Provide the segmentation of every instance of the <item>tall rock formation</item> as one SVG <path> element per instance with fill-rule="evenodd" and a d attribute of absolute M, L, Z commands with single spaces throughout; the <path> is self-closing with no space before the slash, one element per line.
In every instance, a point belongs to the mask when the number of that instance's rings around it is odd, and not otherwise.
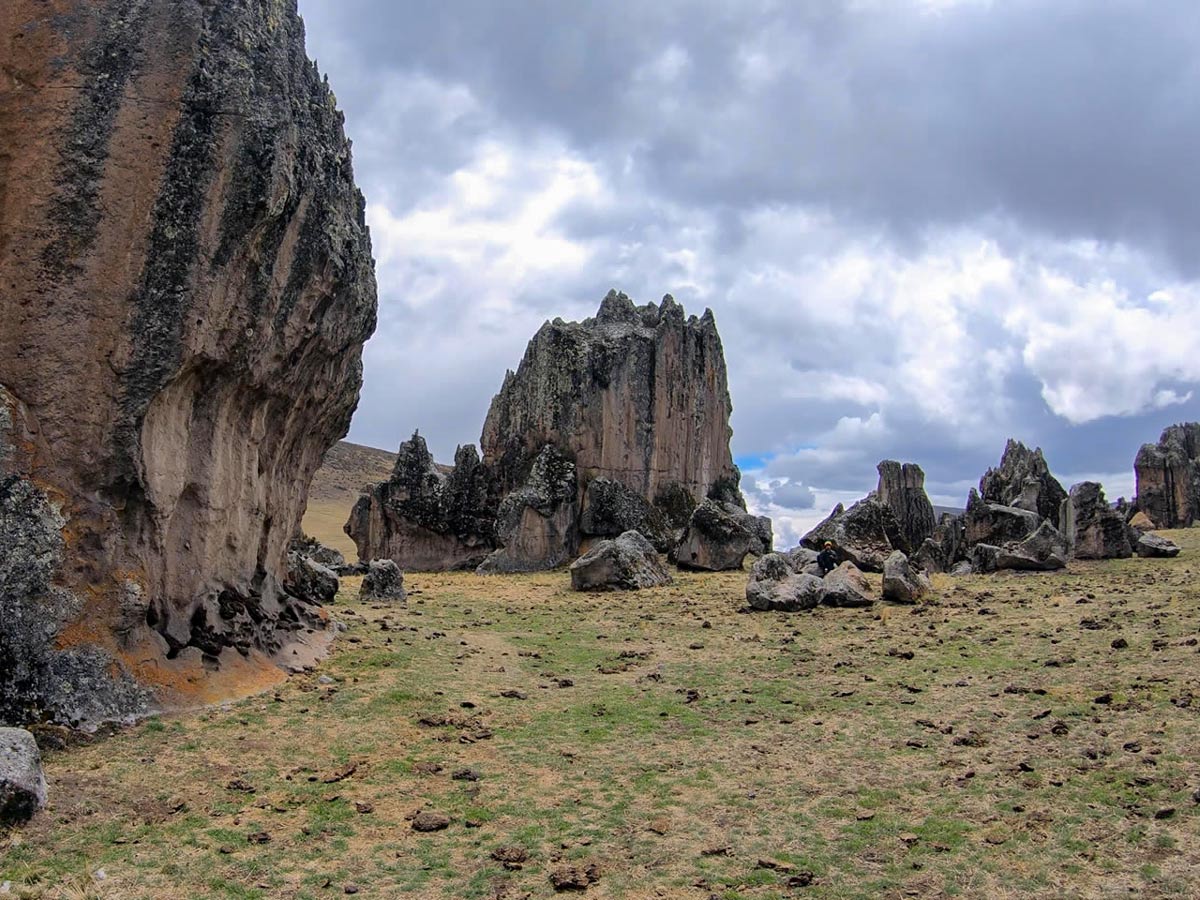
<path fill-rule="evenodd" d="M 1101 484 L 1094 482 L 1082 482 L 1072 487 L 1060 515 L 1060 526 L 1072 555 L 1080 559 L 1129 558 L 1133 552 L 1128 528 L 1121 514 L 1107 502 Z"/>
<path fill-rule="evenodd" d="M 1135 470 L 1137 489 L 1136 505 L 1139 510 L 1147 515 L 1158 528 L 1190 527 L 1200 516 L 1200 423 L 1185 423 L 1170 426 L 1163 431 L 1158 444 L 1146 444 L 1141 447 L 1135 459 Z"/>
<path fill-rule="evenodd" d="M 315 652 L 324 624 L 321 611 L 289 595 L 283 583 L 285 552 L 304 508 L 309 481 L 327 448 L 346 432 L 361 382 L 361 347 L 375 323 L 375 286 L 363 201 L 352 178 L 349 147 L 332 94 L 307 58 L 294 0 L 8 0 L 0 12 L 0 313 L 0 722 L 43 717 L 84 724 L 137 712 L 151 703 L 207 700 L 279 678 L 275 663 L 300 664 Z"/>
<path fill-rule="evenodd" d="M 920 547 L 925 539 L 932 535 L 936 524 L 934 509 L 924 489 L 925 474 L 918 464 L 884 460 L 877 465 L 879 477 L 877 492 L 878 500 L 890 508 L 906 539 L 908 546 L 914 550 Z"/>
<path fill-rule="evenodd" d="M 547 321 L 530 342 L 517 371 L 508 373 L 486 416 L 481 444 L 490 515 L 496 527 L 488 529 L 481 514 L 466 530 L 451 522 L 443 533 L 457 547 L 495 541 L 496 548 L 483 571 L 509 571 L 545 568 L 567 561 L 592 540 L 638 530 L 661 550 L 667 550 L 687 524 L 696 506 L 707 498 L 745 508 L 729 446 L 731 405 L 722 346 L 712 314 L 688 317 L 668 294 L 661 303 L 635 306 L 628 296 L 612 291 L 605 297 L 596 316 L 581 322 Z M 364 496 L 347 526 L 363 559 L 385 555 L 410 568 L 452 568 L 464 561 L 462 554 L 447 551 L 437 560 L 411 551 L 412 543 L 393 538 L 426 523 L 415 513 L 394 508 L 400 518 L 383 516 L 380 487 Z"/>
<path fill-rule="evenodd" d="M 1041 449 L 1030 450 L 1021 442 L 1009 438 L 1002 456 L 999 468 L 989 468 L 980 480 L 980 494 L 985 502 L 1035 512 L 1041 521 L 1047 519 L 1056 525 L 1062 504 L 1067 498 L 1067 492 L 1051 474 Z"/>

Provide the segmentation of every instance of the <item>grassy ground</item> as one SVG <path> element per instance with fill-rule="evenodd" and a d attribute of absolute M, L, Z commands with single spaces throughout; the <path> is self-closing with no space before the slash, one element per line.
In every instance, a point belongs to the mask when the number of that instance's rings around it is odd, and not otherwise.
<path fill-rule="evenodd" d="M 408 609 L 360 605 L 349 581 L 333 612 L 349 628 L 319 672 L 292 679 L 277 693 L 210 710 L 157 718 L 93 744 L 48 755 L 52 805 L 26 829 L 0 838 L 0 877 L 17 897 L 115 897 L 326 898 L 354 890 L 368 897 L 553 897 L 549 874 L 561 865 L 598 865 L 588 896 L 638 898 L 907 897 L 1193 897 L 1200 893 L 1200 760 L 1200 593 L 1194 576 L 1200 529 L 1171 535 L 1190 551 L 1178 560 L 1075 564 L 1067 574 L 939 579 L 940 597 L 920 607 L 785 614 L 741 614 L 745 575 L 680 576 L 672 587 L 635 594 L 574 595 L 563 572 L 524 577 L 412 576 Z M 420 809 L 450 816 L 448 829 L 419 834 L 409 818 Z M 516 847 L 529 855 L 521 869 L 507 869 L 491 854 Z"/>
<path fill-rule="evenodd" d="M 303 519 L 302 528 L 305 533 L 315 538 L 328 547 L 339 550 L 349 562 L 357 561 L 357 549 L 354 543 L 343 530 L 354 501 L 330 501 L 310 500 Z"/>

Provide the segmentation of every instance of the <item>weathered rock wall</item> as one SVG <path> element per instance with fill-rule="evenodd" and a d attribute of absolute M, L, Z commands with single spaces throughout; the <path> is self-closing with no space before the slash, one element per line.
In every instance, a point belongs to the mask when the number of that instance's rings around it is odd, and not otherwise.
<path fill-rule="evenodd" d="M 352 180 L 349 149 L 332 94 L 305 55 L 303 28 L 292 0 L 11 0 L 0 8 L 0 252 L 0 382 L 7 390 L 10 448 L 0 473 L 8 492 L 37 494 L 41 525 L 61 521 L 60 542 L 43 554 L 41 574 L 1 593 L 0 642 L 43 632 L 50 642 L 23 661 L 32 679 L 22 689 L 0 665 L 6 699 L 0 719 L 40 715 L 84 721 L 139 707 L 142 697 L 87 711 L 55 687 L 53 671 L 66 655 L 92 659 L 95 681 L 150 685 L 168 702 L 211 696 L 276 677 L 267 659 L 303 659 L 290 652 L 321 627 L 321 616 L 280 590 L 286 547 L 303 511 L 309 481 L 324 453 L 347 429 L 361 382 L 361 345 L 375 325 L 375 288 L 363 201 Z M 30 627 L 18 635 L 10 624 L 18 606 Z"/>
<path fill-rule="evenodd" d="M 663 551 L 674 545 L 699 504 L 710 498 L 745 509 L 729 445 L 731 405 L 722 346 L 711 312 L 689 318 L 668 294 L 659 305 L 635 306 L 627 296 L 613 291 L 606 296 L 596 317 L 579 323 L 547 322 L 532 339 L 516 372 L 508 372 L 482 427 L 482 458 L 459 459 L 449 476 L 438 476 L 426 452 L 414 478 L 397 469 L 390 480 L 364 493 L 346 526 L 363 560 L 387 556 L 406 568 L 439 570 L 467 566 L 489 543 L 495 547 L 481 571 L 527 571 L 552 567 L 574 558 L 592 540 L 637 530 Z M 463 515 L 446 515 L 445 496 L 458 483 Z"/>
<path fill-rule="evenodd" d="M 668 294 L 659 305 L 636 306 L 625 294 L 609 292 L 595 317 L 576 324 L 557 319 L 544 325 L 533 338 L 516 373 L 508 373 L 486 416 L 481 443 L 484 462 L 496 471 L 502 493 L 521 486 L 542 446 L 553 445 L 575 460 L 581 492 L 593 478 L 608 477 L 651 501 L 678 484 L 699 504 L 716 484 L 728 481 L 736 492 L 738 476 L 730 451 L 730 399 L 722 344 L 711 312 L 687 319 L 682 308 Z"/>
<path fill-rule="evenodd" d="M 1200 516 L 1200 423 L 1185 423 L 1170 426 L 1164 430 L 1157 444 L 1146 444 L 1141 447 L 1135 459 L 1135 470 L 1137 489 L 1136 506 L 1159 528 L 1190 527 Z"/>

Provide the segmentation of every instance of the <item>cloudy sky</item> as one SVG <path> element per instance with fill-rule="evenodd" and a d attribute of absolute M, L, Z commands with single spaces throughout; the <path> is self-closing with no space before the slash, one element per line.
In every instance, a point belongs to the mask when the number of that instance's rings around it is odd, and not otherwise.
<path fill-rule="evenodd" d="M 1042 448 L 1064 484 L 1097 477 L 1114 497 L 1132 494 L 1135 449 L 1170 423 L 1200 417 L 1200 14 L 1193 0 L 813 0 L 604 0 L 301 0 L 310 53 L 329 77 L 345 113 L 359 182 L 367 196 L 380 285 L 380 328 L 366 350 L 366 387 L 349 439 L 392 449 L 418 426 L 440 460 L 478 437 L 490 398 L 545 318 L 590 316 L 611 286 L 645 303 L 670 292 L 696 315 L 711 306 L 724 340 L 734 406 L 734 447 L 753 504 L 772 515 L 786 545 L 841 498 L 854 499 L 873 486 L 879 458 L 921 462 L 933 501 L 958 506 L 1010 435 Z"/>

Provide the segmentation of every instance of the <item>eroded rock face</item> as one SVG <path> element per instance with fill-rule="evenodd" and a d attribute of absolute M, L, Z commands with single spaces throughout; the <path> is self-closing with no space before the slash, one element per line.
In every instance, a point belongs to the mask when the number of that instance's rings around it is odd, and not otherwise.
<path fill-rule="evenodd" d="M 879 481 L 876 493 L 880 502 L 890 508 L 905 538 L 907 546 L 913 550 L 919 548 L 924 540 L 932 536 L 936 523 L 933 507 L 924 489 L 925 474 L 918 464 L 884 460 L 878 464 Z"/>
<path fill-rule="evenodd" d="M 344 529 L 356 543 L 360 560 L 387 558 L 403 562 L 404 567 L 420 571 L 439 571 L 476 568 L 495 548 L 495 504 L 490 497 L 490 477 L 473 444 L 457 448 L 454 468 L 448 473 L 436 464 L 419 432 L 400 445 L 394 470 L 389 480 L 374 485 L 359 498 Z"/>
<path fill-rule="evenodd" d="M 491 574 L 536 571 L 554 568 L 571 561 L 579 547 L 577 498 L 577 472 L 573 462 L 552 446 L 546 445 L 536 458 L 524 485 L 504 498 L 500 505 L 495 528 L 500 548 L 487 557 L 477 570 L 482 574 Z"/>
<path fill-rule="evenodd" d="M 1135 459 L 1135 470 L 1137 489 L 1136 506 L 1160 528 L 1190 527 L 1200 515 L 1200 423 L 1184 423 L 1170 426 L 1164 430 L 1157 444 L 1146 444 L 1141 447 Z"/>
<path fill-rule="evenodd" d="M 303 28 L 293 5 L 185 0 L 13 0 L 0 6 L 0 129 L 6 146 L 0 158 L 0 373 L 2 416 L 0 560 L 0 721 L 45 716 L 78 725 L 138 713 L 154 702 L 189 703 L 260 687 L 309 655 L 325 625 L 323 613 L 283 589 L 286 548 L 304 509 L 308 484 L 326 449 L 346 431 L 361 381 L 361 345 L 374 328 L 375 288 L 363 202 L 352 179 L 348 144 L 330 91 L 305 56 Z"/>
<path fill-rule="evenodd" d="M 967 548 L 981 543 L 997 545 L 1012 541 L 1020 541 L 1035 531 L 1042 520 L 1036 511 L 985 501 L 973 488 L 969 495 L 966 509 L 963 516 L 964 541 Z"/>
<path fill-rule="evenodd" d="M 653 545 L 638 531 L 628 531 L 614 539 L 601 541 L 588 552 L 573 562 L 570 567 L 572 589 L 578 591 L 635 590 L 669 584 L 672 579 Z"/>
<path fill-rule="evenodd" d="M 1073 555 L 1080 559 L 1098 559 L 1127 558 L 1132 555 L 1127 526 L 1122 516 L 1107 503 L 1101 485 L 1094 482 L 1081 482 L 1071 488 L 1068 500 L 1064 502 L 1060 518 L 1063 533 L 1067 540 Z"/>
<path fill-rule="evenodd" d="M 534 335 L 516 372 L 509 371 L 488 412 L 481 438 L 482 459 L 466 463 L 471 471 L 467 525 L 454 525 L 412 500 L 443 496 L 432 460 L 422 462 L 416 487 L 394 479 L 363 496 L 346 526 L 363 559 L 387 555 L 409 569 L 442 569 L 469 565 L 481 549 L 486 557 L 480 572 L 539 570 L 569 561 L 594 540 L 637 530 L 663 552 L 679 540 L 699 503 L 709 499 L 746 510 L 729 447 L 731 406 L 722 346 L 711 312 L 689 318 L 668 294 L 661 303 L 636 306 L 626 295 L 611 291 L 594 317 L 581 322 L 549 321 Z M 550 497 L 538 484 L 535 469 L 547 447 L 573 469 L 573 494 Z M 770 547 L 770 523 L 749 523 L 760 543 Z M 450 474 L 441 476 L 447 484 L 459 478 L 465 461 L 459 460 Z"/>
<path fill-rule="evenodd" d="M 994 568 L 1019 570 L 1048 571 L 1065 568 L 1069 555 L 1067 539 L 1048 521 L 1043 521 L 1036 531 L 1021 541 L 1007 543 L 1000 547 L 995 557 Z"/>
<path fill-rule="evenodd" d="M 980 494 L 985 502 L 1026 510 L 1036 514 L 1038 524 L 1044 519 L 1056 524 L 1062 503 L 1067 499 L 1067 493 L 1050 472 L 1041 449 L 1030 450 L 1021 442 L 1009 438 L 1002 456 L 999 468 L 990 468 L 980 480 Z"/>
<path fill-rule="evenodd" d="M 707 499 L 697 507 L 680 542 L 674 551 L 675 562 L 681 568 L 705 571 L 718 571 L 740 569 L 747 555 L 764 553 L 770 551 L 770 544 L 764 545 L 760 535 L 756 533 L 756 518 L 735 506 Z"/>

